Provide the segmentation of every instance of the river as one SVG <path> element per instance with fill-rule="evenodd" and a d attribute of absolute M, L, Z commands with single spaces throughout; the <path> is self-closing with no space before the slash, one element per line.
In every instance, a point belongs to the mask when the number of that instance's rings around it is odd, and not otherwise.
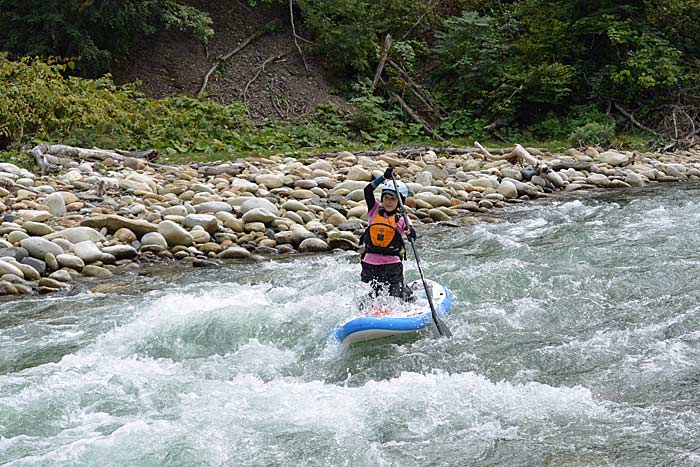
<path fill-rule="evenodd" d="M 0 465 L 11 466 L 700 466 L 700 185 L 661 188 L 577 194 L 510 207 L 499 215 L 500 222 L 460 228 L 432 226 L 419 229 L 419 250 L 425 275 L 448 285 L 457 300 L 445 322 L 455 335 L 450 339 L 421 338 L 359 345 L 346 351 L 327 337 L 336 325 L 351 314 L 360 271 L 354 254 L 315 255 L 251 264 L 229 264 L 224 269 L 152 268 L 122 278 L 123 291 L 110 294 L 79 293 L 0 302 Z M 414 262 L 409 257 L 406 274 L 410 280 L 418 277 Z"/>

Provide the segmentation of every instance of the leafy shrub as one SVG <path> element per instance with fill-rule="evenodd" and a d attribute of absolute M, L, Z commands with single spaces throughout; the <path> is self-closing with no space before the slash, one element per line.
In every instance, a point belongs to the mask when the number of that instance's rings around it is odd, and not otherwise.
<path fill-rule="evenodd" d="M 62 76 L 67 65 L 49 65 L 42 61 L 25 59 L 14 63 L 0 54 L 0 148 L 18 149 L 23 144 L 40 142 L 61 143 L 81 146 L 132 149 L 157 148 L 172 156 L 197 153 L 292 152 L 302 149 L 344 147 L 352 144 L 353 136 L 358 134 L 362 140 L 381 143 L 420 136 L 420 128 L 405 124 L 397 111 L 384 109 L 382 98 L 360 97 L 353 128 L 341 117 L 331 103 L 319 106 L 312 121 L 300 124 L 276 121 L 269 121 L 257 124 L 248 119 L 245 107 L 239 103 L 225 105 L 200 97 L 178 96 L 158 100 L 144 98 L 134 85 L 116 86 L 108 76 L 96 80 Z"/>
<path fill-rule="evenodd" d="M 590 122 L 574 130 L 569 137 L 568 141 L 571 146 L 585 146 L 589 145 L 596 146 L 608 146 L 612 144 L 615 132 L 614 129 L 614 125 L 595 122 Z"/>

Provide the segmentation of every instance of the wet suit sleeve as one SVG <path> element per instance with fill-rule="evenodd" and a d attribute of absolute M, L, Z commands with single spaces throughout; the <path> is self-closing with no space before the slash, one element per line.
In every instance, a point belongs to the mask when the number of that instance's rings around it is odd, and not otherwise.
<path fill-rule="evenodd" d="M 367 206 L 369 212 L 375 207 L 376 201 L 374 195 L 374 190 L 384 181 L 384 177 L 380 176 L 368 184 L 364 189 L 364 196 Z"/>

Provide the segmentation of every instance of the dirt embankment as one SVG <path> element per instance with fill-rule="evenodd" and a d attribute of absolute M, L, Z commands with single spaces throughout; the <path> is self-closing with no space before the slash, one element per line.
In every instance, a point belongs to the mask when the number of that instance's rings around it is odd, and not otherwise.
<path fill-rule="evenodd" d="M 330 101 L 346 111 L 350 107 L 345 100 L 335 94 L 333 86 L 326 78 L 320 65 L 312 56 L 306 55 L 308 72 L 294 44 L 288 9 L 282 6 L 260 5 L 252 8 L 242 0 L 230 1 L 188 0 L 185 2 L 209 13 L 213 21 L 214 35 L 205 47 L 188 34 L 173 32 L 163 33 L 148 38 L 133 48 L 128 59 L 116 64 L 113 70 L 114 80 L 120 84 L 138 80 L 142 82 L 141 90 L 149 97 L 162 97 L 180 94 L 197 94 L 209 69 L 223 56 L 230 52 L 255 33 L 264 29 L 272 21 L 276 22 L 274 27 L 227 60 L 209 78 L 206 92 L 211 98 L 223 103 L 244 102 L 249 106 L 251 119 L 262 120 L 267 118 L 297 121 L 315 109 L 318 104 Z"/>

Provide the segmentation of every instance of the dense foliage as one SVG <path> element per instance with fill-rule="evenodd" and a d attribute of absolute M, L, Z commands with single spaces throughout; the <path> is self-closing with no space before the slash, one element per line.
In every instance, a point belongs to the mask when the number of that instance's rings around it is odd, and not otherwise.
<path fill-rule="evenodd" d="M 222 105 L 206 98 L 181 96 L 157 100 L 143 97 L 134 85 L 115 86 L 109 76 L 93 79 L 63 76 L 67 65 L 49 65 L 42 61 L 25 59 L 17 63 L 0 56 L 0 148 L 18 149 L 21 144 L 44 142 L 72 144 L 77 146 L 135 149 L 157 148 L 170 155 L 201 153 L 242 154 L 248 151 L 292 153 L 301 149 L 325 148 L 349 146 L 354 142 L 390 143 L 414 137 L 419 133 L 394 119 L 375 122 L 371 132 L 360 132 L 341 119 L 330 105 L 320 107 L 311 121 L 296 125 L 279 122 L 265 122 L 256 124 L 248 119 L 246 109 L 240 104 Z"/>
<path fill-rule="evenodd" d="M 4 49 L 15 56 L 33 56 L 50 57 L 58 61 L 73 61 L 83 73 L 100 73 L 108 71 L 113 59 L 124 56 L 133 43 L 139 36 L 151 34 L 160 30 L 173 29 L 191 32 L 203 42 L 213 33 L 209 16 L 192 7 L 181 4 L 174 0 L 0 0 L 0 44 L 4 44 Z"/>
<path fill-rule="evenodd" d="M 394 0 L 386 2 L 346 0 L 296 0 L 297 21 L 304 21 L 305 33 L 314 37 L 306 53 L 314 52 L 340 79 L 341 86 L 358 110 L 348 122 L 335 121 L 338 131 L 380 143 L 415 135 L 421 128 L 398 106 L 397 94 L 440 133 L 448 137 L 492 135 L 506 139 L 518 137 L 557 138 L 588 143 L 611 140 L 615 130 L 631 126 L 630 112 L 658 134 L 668 130 L 670 112 L 676 134 L 700 119 L 700 33 L 700 2 L 694 0 Z M 211 19 L 205 14 L 176 0 L 0 0 L 0 40 L 12 56 L 61 57 L 49 63 L 68 63 L 82 73 L 105 71 L 115 56 L 124 55 L 137 37 L 170 28 L 191 31 L 204 42 L 211 33 Z M 73 93 L 81 86 L 128 94 L 132 105 L 145 105 L 133 90 L 116 89 L 100 80 L 79 83 L 63 80 Z M 377 88 L 370 88 L 382 44 L 388 33 L 394 38 L 388 62 Z M 69 114 L 61 110 L 52 117 L 45 111 L 42 125 L 26 126 L 32 134 L 54 131 Z M 8 132 L 24 132 L 25 124 L 8 131 L 6 122 L 0 140 L 17 141 Z M 174 98 L 159 104 L 170 108 L 185 105 L 186 98 Z M 248 0 L 252 6 L 259 2 L 287 4 L 287 0 Z M 156 134 L 146 132 L 141 141 L 155 141 Z M 141 129 L 131 127 L 123 130 L 135 137 Z M 81 131 L 82 120 L 70 131 Z"/>

